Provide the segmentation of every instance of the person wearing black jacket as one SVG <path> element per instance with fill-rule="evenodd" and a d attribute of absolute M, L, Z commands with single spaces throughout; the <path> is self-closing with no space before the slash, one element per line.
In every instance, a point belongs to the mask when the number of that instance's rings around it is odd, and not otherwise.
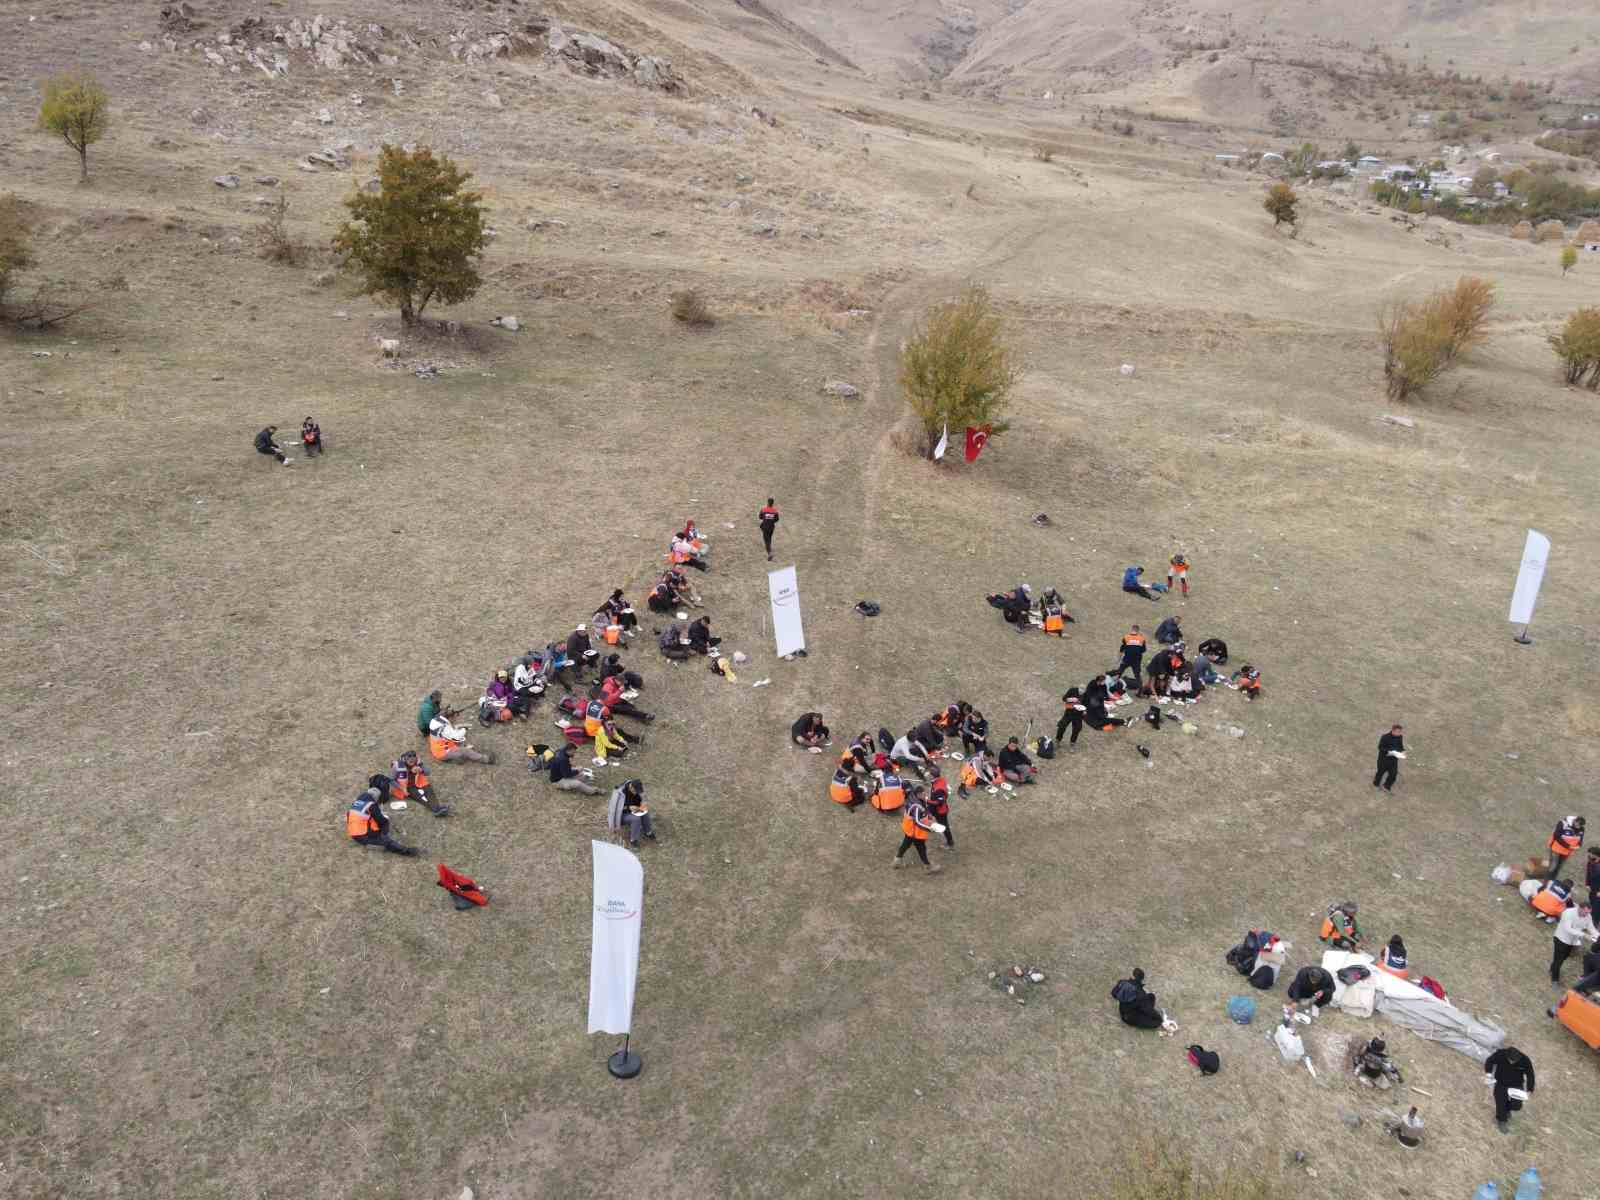
<path fill-rule="evenodd" d="M 821 747 L 829 741 L 830 730 L 823 722 L 822 715 L 817 712 L 808 712 L 801 715 L 791 726 L 791 738 L 796 745 L 807 747 Z"/>
<path fill-rule="evenodd" d="M 920 722 L 912 732 L 912 736 L 928 750 L 937 750 L 943 746 L 945 739 L 943 734 L 935 725 L 931 717 Z"/>
<path fill-rule="evenodd" d="M 601 789 L 587 783 L 571 763 L 571 745 L 563 745 L 548 762 L 547 767 L 549 780 L 558 790 L 575 791 L 585 795 L 601 795 Z"/>
<path fill-rule="evenodd" d="M 1128 721 L 1110 714 L 1103 695 L 1095 698 L 1086 695 L 1084 721 L 1091 728 L 1106 732 L 1108 728 L 1125 727 Z"/>
<path fill-rule="evenodd" d="M 269 425 L 257 433 L 254 438 L 254 447 L 259 454 L 273 456 L 278 463 L 287 466 L 292 464 L 274 438 L 277 427 L 273 425 Z"/>
<path fill-rule="evenodd" d="M 1135 967 L 1130 978 L 1119 981 L 1112 991 L 1113 998 L 1118 1002 L 1120 1018 L 1124 1024 L 1140 1029 L 1161 1029 L 1165 1016 L 1156 1006 L 1156 995 L 1144 989 L 1144 971 Z"/>
<path fill-rule="evenodd" d="M 688 631 L 689 643 L 689 648 L 692 652 L 703 655 L 708 654 L 711 648 L 718 646 L 722 640 L 718 637 L 712 637 L 710 633 L 711 618 L 707 616 L 703 616 L 691 624 Z"/>
<path fill-rule="evenodd" d="M 1392 726 L 1390 731 L 1380 737 L 1377 752 L 1377 767 L 1373 780 L 1373 787 L 1382 786 L 1385 791 L 1391 791 L 1397 779 L 1400 759 L 1394 755 L 1404 753 L 1403 735 L 1403 725 L 1397 724 Z"/>
<path fill-rule="evenodd" d="M 998 764 L 1004 777 L 1015 784 L 1031 784 L 1035 782 L 1036 768 L 1030 758 L 1020 749 L 1019 738 L 1011 737 L 998 756 Z"/>
<path fill-rule="evenodd" d="M 346 832 L 351 839 L 360 845 L 380 847 L 386 851 L 404 856 L 416 856 L 418 851 L 395 840 L 390 833 L 390 824 L 381 806 L 389 800 L 390 782 L 387 776 L 375 775 L 369 778 L 369 785 L 354 801 L 347 812 Z"/>
<path fill-rule="evenodd" d="M 986 750 L 989 725 L 980 710 L 971 709 L 964 716 L 960 729 L 960 734 L 964 750 L 969 757 L 978 749 Z"/>
<path fill-rule="evenodd" d="M 780 516 L 774 497 L 768 497 L 766 505 L 761 509 L 758 515 L 758 521 L 768 561 L 773 561 L 772 540 L 776 528 L 780 520 Z"/>
<path fill-rule="evenodd" d="M 1320 966 L 1312 965 L 1301 968 L 1296 974 L 1287 989 L 1288 999 L 1302 1006 L 1310 1002 L 1320 1009 L 1330 1003 L 1335 992 L 1335 981 L 1332 975 Z"/>
<path fill-rule="evenodd" d="M 1085 714 L 1088 710 L 1077 688 L 1071 688 L 1062 696 L 1063 712 L 1056 728 L 1055 739 L 1059 745 L 1069 724 L 1071 728 L 1071 739 L 1066 743 L 1070 752 L 1074 748 L 1083 727 Z"/>
<path fill-rule="evenodd" d="M 1505 1046 L 1491 1054 L 1484 1063 L 1485 1073 L 1492 1079 L 1496 1125 L 1501 1133 L 1509 1132 L 1509 1114 L 1522 1108 L 1523 1100 L 1509 1096 L 1509 1089 L 1519 1089 L 1531 1095 L 1536 1087 L 1534 1068 L 1530 1059 L 1514 1046 Z"/>

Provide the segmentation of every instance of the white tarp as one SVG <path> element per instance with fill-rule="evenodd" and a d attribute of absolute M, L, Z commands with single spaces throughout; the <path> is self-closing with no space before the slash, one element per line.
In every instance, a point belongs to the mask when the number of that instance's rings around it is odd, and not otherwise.
<path fill-rule="evenodd" d="M 1550 548 L 1550 540 L 1544 535 L 1532 529 L 1528 530 L 1520 567 L 1511 601 L 1508 619 L 1510 623 L 1525 626 L 1531 623 Z"/>
<path fill-rule="evenodd" d="M 1324 951 L 1321 966 L 1336 977 L 1334 1002 L 1347 1011 L 1373 1010 L 1426 1039 L 1436 1041 L 1471 1057 L 1480 1064 L 1506 1041 L 1505 1031 L 1481 1021 L 1416 985 L 1377 969 L 1371 955 L 1335 950 Z M 1340 968 L 1351 964 L 1366 966 L 1372 974 L 1360 983 L 1348 985 L 1338 981 L 1337 973 Z"/>
<path fill-rule="evenodd" d="M 805 648 L 796 571 L 794 566 L 769 571 L 769 591 L 777 655 L 782 656 L 794 653 Z"/>
<path fill-rule="evenodd" d="M 642 865 L 636 856 L 620 847 L 592 840 L 593 868 L 593 902 L 592 945 L 588 1032 L 629 1033 L 638 966 L 642 909 Z"/>

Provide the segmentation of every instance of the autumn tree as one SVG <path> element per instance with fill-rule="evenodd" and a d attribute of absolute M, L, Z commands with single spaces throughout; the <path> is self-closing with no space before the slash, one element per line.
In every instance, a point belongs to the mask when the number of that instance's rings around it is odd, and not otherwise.
<path fill-rule="evenodd" d="M 471 174 L 425 146 L 412 151 L 384 144 L 378 163 L 379 192 L 357 191 L 343 202 L 351 215 L 333 238 L 333 248 L 342 256 L 344 269 L 360 277 L 363 291 L 397 305 L 404 325 L 414 325 L 432 300 L 451 305 L 471 298 L 482 284 L 476 261 L 486 243 L 481 193 L 462 189 Z"/>
<path fill-rule="evenodd" d="M 1581 308 L 1570 315 L 1562 331 L 1549 337 L 1549 344 L 1563 363 L 1566 382 L 1570 384 L 1582 383 L 1587 375 L 1589 388 L 1600 389 L 1600 308 Z"/>
<path fill-rule="evenodd" d="M 88 147 L 103 137 L 109 125 L 109 101 L 107 93 L 90 72 L 74 72 L 51 77 L 41 85 L 42 98 L 38 126 L 63 138 L 80 157 L 81 182 L 88 182 L 87 155 Z"/>
<path fill-rule="evenodd" d="M 920 453 L 930 459 L 944 430 L 990 425 L 994 434 L 1006 429 L 998 419 L 1021 373 L 1003 336 L 1002 323 L 986 290 L 972 285 L 955 299 L 933 306 L 901 349 L 899 379 L 921 429 Z"/>
<path fill-rule="evenodd" d="M 1268 187 L 1263 202 L 1263 207 L 1274 219 L 1274 227 L 1285 223 L 1294 226 L 1298 219 L 1297 207 L 1299 198 L 1292 186 L 1285 182 L 1275 182 Z"/>
<path fill-rule="evenodd" d="M 1575 246 L 1569 244 L 1562 248 L 1559 259 L 1563 277 L 1578 264 L 1578 252 Z"/>

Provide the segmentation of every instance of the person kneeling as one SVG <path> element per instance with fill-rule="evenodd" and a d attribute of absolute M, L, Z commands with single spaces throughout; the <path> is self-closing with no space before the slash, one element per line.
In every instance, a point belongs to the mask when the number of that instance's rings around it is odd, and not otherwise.
<path fill-rule="evenodd" d="M 1374 1038 L 1364 1046 L 1358 1047 L 1352 1055 L 1352 1068 L 1358 1082 L 1382 1090 L 1387 1090 L 1404 1081 L 1398 1067 L 1386 1052 L 1386 1044 L 1382 1039 Z"/>
<path fill-rule="evenodd" d="M 613 791 L 608 808 L 608 828 L 614 830 L 626 829 L 631 847 L 639 847 L 640 833 L 647 840 L 656 841 L 650 813 L 645 803 L 643 783 L 637 779 L 631 779 Z"/>
<path fill-rule="evenodd" d="M 1018 737 L 1011 737 L 998 756 L 999 769 L 1005 778 L 1015 784 L 1031 784 L 1036 782 L 1037 769 L 1028 755 L 1021 750 Z"/>
<path fill-rule="evenodd" d="M 1162 1029 L 1166 1019 L 1164 1012 L 1156 1007 L 1156 995 L 1144 988 L 1145 976 L 1143 970 L 1135 967 L 1130 977 L 1119 981 L 1112 990 L 1111 996 L 1119 1005 L 1119 1016 L 1123 1023 L 1132 1027 L 1144 1029 Z"/>
<path fill-rule="evenodd" d="M 962 764 L 958 794 L 964 798 L 968 796 L 970 787 L 991 787 L 996 783 L 997 769 L 986 750 L 979 750 Z"/>
<path fill-rule="evenodd" d="M 368 787 L 358 795 L 347 812 L 346 833 L 352 840 L 364 846 L 378 846 L 386 851 L 406 856 L 415 856 L 418 852 L 415 848 L 406 846 L 395 840 L 389 833 L 389 822 L 382 810 L 382 804 L 388 799 L 389 783 L 387 777 L 375 775 L 370 778 Z"/>

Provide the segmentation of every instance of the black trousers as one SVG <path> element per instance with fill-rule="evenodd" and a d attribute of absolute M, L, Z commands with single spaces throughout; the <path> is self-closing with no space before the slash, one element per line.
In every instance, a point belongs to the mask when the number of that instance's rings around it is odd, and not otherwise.
<path fill-rule="evenodd" d="M 1511 1112 L 1522 1109 L 1522 1101 L 1508 1096 L 1506 1086 L 1497 1083 L 1493 1089 L 1493 1093 L 1495 1105 L 1495 1118 L 1498 1123 L 1507 1121 Z"/>
<path fill-rule="evenodd" d="M 302 442 L 304 452 L 307 457 L 322 454 L 322 444 L 319 440 L 311 442 Z"/>
<path fill-rule="evenodd" d="M 268 448 L 257 447 L 259 453 L 274 457 L 278 463 L 282 463 L 286 461 L 284 454 L 275 447 L 266 447 Z"/>
<path fill-rule="evenodd" d="M 1142 678 L 1142 654 L 1137 656 L 1124 656 L 1114 674 L 1120 677 L 1125 672 L 1131 669 L 1135 683 L 1139 683 Z"/>
<path fill-rule="evenodd" d="M 1562 969 L 1566 961 L 1574 952 L 1577 948 L 1552 937 L 1553 955 L 1550 970 L 1550 977 L 1552 982 L 1559 983 Z"/>
<path fill-rule="evenodd" d="M 775 527 L 763 526 L 761 530 L 765 550 L 770 560 L 772 553 L 772 539 Z"/>
<path fill-rule="evenodd" d="M 1398 761 L 1391 756 L 1385 755 L 1379 758 L 1373 781 L 1373 786 L 1382 786 L 1387 790 L 1392 790 L 1393 784 L 1397 781 L 1398 769 Z"/>
<path fill-rule="evenodd" d="M 364 835 L 353 840 L 365 846 L 378 846 L 389 852 L 405 855 L 416 855 L 415 850 L 400 843 L 391 837 L 387 831 L 378 831 Z"/>
<path fill-rule="evenodd" d="M 929 862 L 924 840 L 905 835 L 895 857 L 898 859 L 902 857 L 908 848 L 914 847 L 922 863 L 927 866 Z"/>
<path fill-rule="evenodd" d="M 1134 585 L 1130 586 L 1124 586 L 1123 591 L 1138 595 L 1150 600 L 1155 601 L 1159 598 L 1143 585 Z"/>
<path fill-rule="evenodd" d="M 695 558 L 689 558 L 685 565 L 701 571 L 709 571 L 709 564 L 703 560 Z"/>
<path fill-rule="evenodd" d="M 673 611 L 675 606 L 671 599 L 651 593 L 647 598 L 647 606 L 650 611 L 664 613 Z"/>
<path fill-rule="evenodd" d="M 1076 744 L 1083 727 L 1083 714 L 1068 709 L 1062 716 L 1056 729 L 1055 739 L 1059 745 L 1068 726 L 1071 726 L 1072 731 L 1069 744 Z"/>

